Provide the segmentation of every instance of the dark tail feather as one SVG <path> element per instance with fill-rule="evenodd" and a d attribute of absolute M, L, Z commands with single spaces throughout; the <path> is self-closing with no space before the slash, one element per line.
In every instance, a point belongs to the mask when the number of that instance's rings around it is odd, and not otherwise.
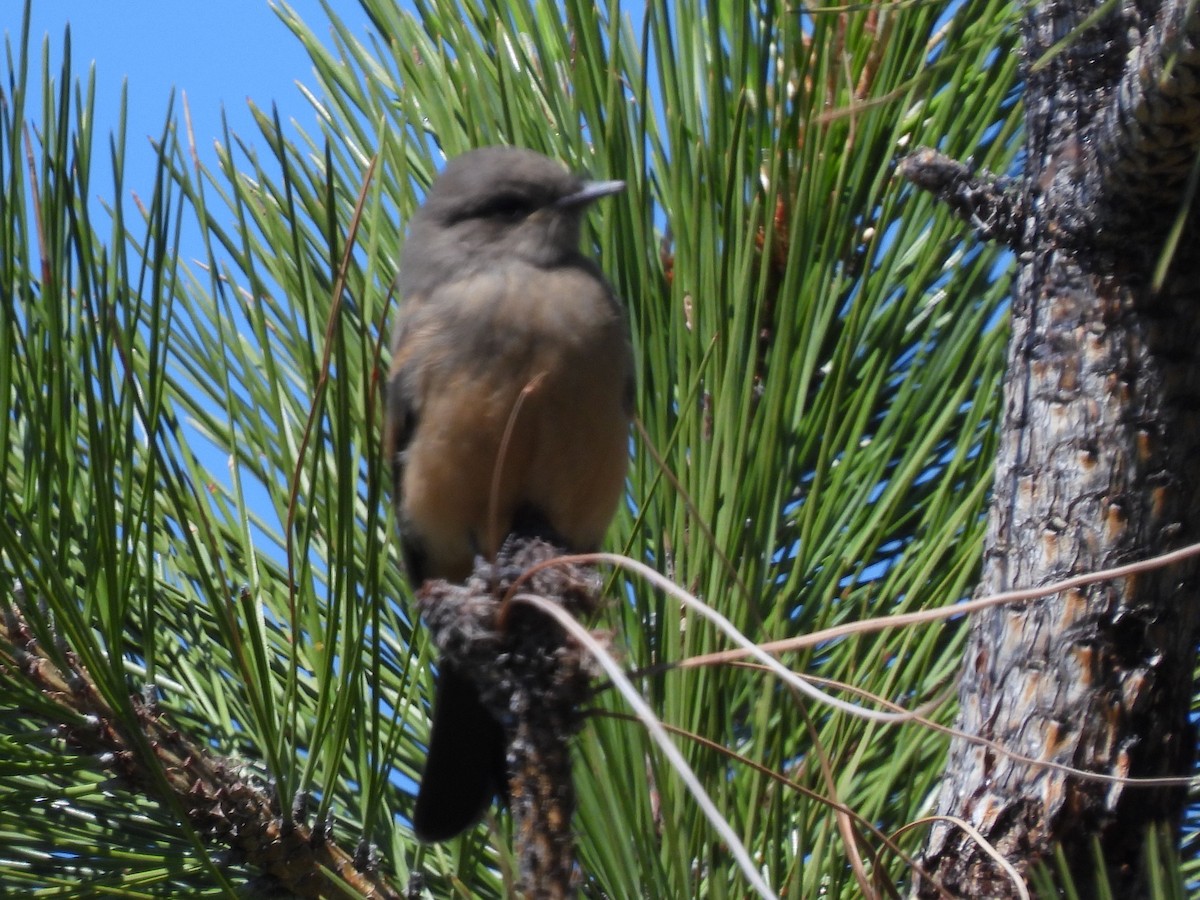
<path fill-rule="evenodd" d="M 447 665 L 443 664 L 438 676 L 429 751 L 413 814 L 413 830 L 422 842 L 438 842 L 448 840 L 473 825 L 482 815 L 495 796 L 506 791 L 505 742 L 503 728 L 484 708 L 473 685 Z"/>

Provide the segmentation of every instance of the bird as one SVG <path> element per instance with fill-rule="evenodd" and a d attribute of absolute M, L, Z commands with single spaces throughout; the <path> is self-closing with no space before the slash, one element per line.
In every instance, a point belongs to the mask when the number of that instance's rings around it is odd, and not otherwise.
<path fill-rule="evenodd" d="M 623 181 L 588 180 L 546 156 L 524 148 L 496 146 L 474 149 L 449 161 L 409 222 L 398 277 L 399 308 L 393 330 L 386 398 L 384 450 L 392 472 L 392 498 L 404 567 L 414 588 L 429 579 L 466 580 L 477 557 L 493 558 L 508 534 L 540 537 L 571 553 L 597 550 L 624 494 L 634 396 L 634 360 L 625 308 L 595 262 L 580 250 L 582 218 L 592 202 L 624 189 Z M 412 817 L 414 833 L 423 842 L 446 841 L 475 824 L 507 786 L 504 727 L 483 708 L 476 688 L 443 658 L 438 667 L 428 751 Z"/>

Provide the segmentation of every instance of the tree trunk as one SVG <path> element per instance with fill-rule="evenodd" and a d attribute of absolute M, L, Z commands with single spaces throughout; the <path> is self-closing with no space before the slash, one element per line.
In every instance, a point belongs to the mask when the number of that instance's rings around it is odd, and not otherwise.
<path fill-rule="evenodd" d="M 1014 191 L 927 152 L 906 160 L 903 174 L 943 197 L 986 236 L 1009 240 L 1019 253 L 1001 437 L 979 593 L 1036 585 L 1144 558 L 1200 540 L 1200 287 L 1190 200 L 1200 134 L 1198 25 L 1184 4 L 1113 4 L 1098 22 L 1079 28 L 1099 4 L 1084 0 L 1061 0 L 1032 7 L 1025 23 L 1027 149 L 1023 179 Z M 1200 604 L 1195 562 L 974 615 L 961 674 L 959 729 L 1029 757 L 1111 776 L 1190 775 L 1195 739 L 1189 720 Z M 1187 796 L 1181 787 L 1150 788 L 1088 780 L 1014 759 L 976 742 L 954 739 L 936 812 L 968 821 L 1024 874 L 1059 845 L 1084 896 L 1095 869 L 1092 841 L 1097 838 L 1116 897 L 1139 895 L 1143 839 L 1154 821 L 1178 826 Z M 961 829 L 943 820 L 930 833 L 916 894 L 937 897 L 934 881 L 955 897 L 1015 897 L 1014 885 Z"/>

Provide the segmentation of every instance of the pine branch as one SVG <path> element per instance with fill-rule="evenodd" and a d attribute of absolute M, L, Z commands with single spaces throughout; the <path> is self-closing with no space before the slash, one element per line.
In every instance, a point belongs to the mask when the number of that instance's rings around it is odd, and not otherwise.
<path fill-rule="evenodd" d="M 1130 223 L 1145 220 L 1148 214 L 1179 207 L 1181 188 L 1191 176 L 1200 148 L 1200 19 L 1191 0 L 1166 0 L 1140 43 L 1128 54 L 1123 72 L 1108 103 L 1093 124 L 1095 152 L 1094 161 L 1101 173 L 1101 192 L 1112 215 L 1104 223 L 1115 238 L 1123 238 Z"/>
<path fill-rule="evenodd" d="M 418 606 L 438 648 L 459 673 L 475 682 L 485 706 L 506 727 L 509 792 L 524 897 L 559 898 L 572 895 L 576 869 L 572 823 L 576 793 L 571 777 L 569 742 L 581 725 L 580 707 L 590 696 L 591 671 L 586 657 L 555 624 L 535 611 L 505 599 L 514 590 L 553 599 L 578 618 L 594 613 L 598 603 L 598 585 L 595 576 L 572 565 L 537 566 L 552 561 L 561 552 L 539 540 L 512 539 L 503 546 L 494 565 L 480 560 L 467 586 L 456 586 L 443 581 L 428 582 L 418 596 Z"/>
<path fill-rule="evenodd" d="M 899 174 L 918 187 L 931 193 L 939 200 L 947 204 L 958 217 L 974 227 L 979 238 L 998 242 L 1014 248 L 1019 246 L 1026 216 L 1025 206 L 1021 195 L 1008 180 L 986 172 L 978 173 L 971 167 L 930 148 L 921 148 L 901 160 L 898 166 Z"/>
<path fill-rule="evenodd" d="M 24 593 L 19 587 L 15 604 L 4 603 L 3 639 L 0 643 L 0 667 L 21 676 L 64 714 L 54 722 L 58 734 L 71 749 L 96 757 L 132 790 L 182 809 L 192 827 L 201 837 L 226 846 L 264 874 L 265 887 L 303 898 L 345 897 L 346 885 L 372 898 L 400 898 L 376 871 L 333 843 L 328 821 L 313 828 L 282 815 L 274 793 L 242 763 L 210 753 L 201 743 L 173 728 L 155 701 L 134 693 L 130 698 L 141 734 L 133 735 L 127 729 L 128 717 L 115 710 L 98 689 L 93 678 L 70 649 L 56 639 L 58 654 L 51 654 L 35 637 L 23 613 Z"/>

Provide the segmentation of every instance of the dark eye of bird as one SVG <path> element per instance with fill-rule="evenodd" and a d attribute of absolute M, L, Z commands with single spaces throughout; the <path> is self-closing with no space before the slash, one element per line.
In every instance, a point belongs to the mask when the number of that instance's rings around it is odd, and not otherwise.
<path fill-rule="evenodd" d="M 531 205 L 527 199 L 513 194 L 501 194 L 488 200 L 478 212 L 479 217 L 511 220 L 523 217 L 531 211 Z"/>

